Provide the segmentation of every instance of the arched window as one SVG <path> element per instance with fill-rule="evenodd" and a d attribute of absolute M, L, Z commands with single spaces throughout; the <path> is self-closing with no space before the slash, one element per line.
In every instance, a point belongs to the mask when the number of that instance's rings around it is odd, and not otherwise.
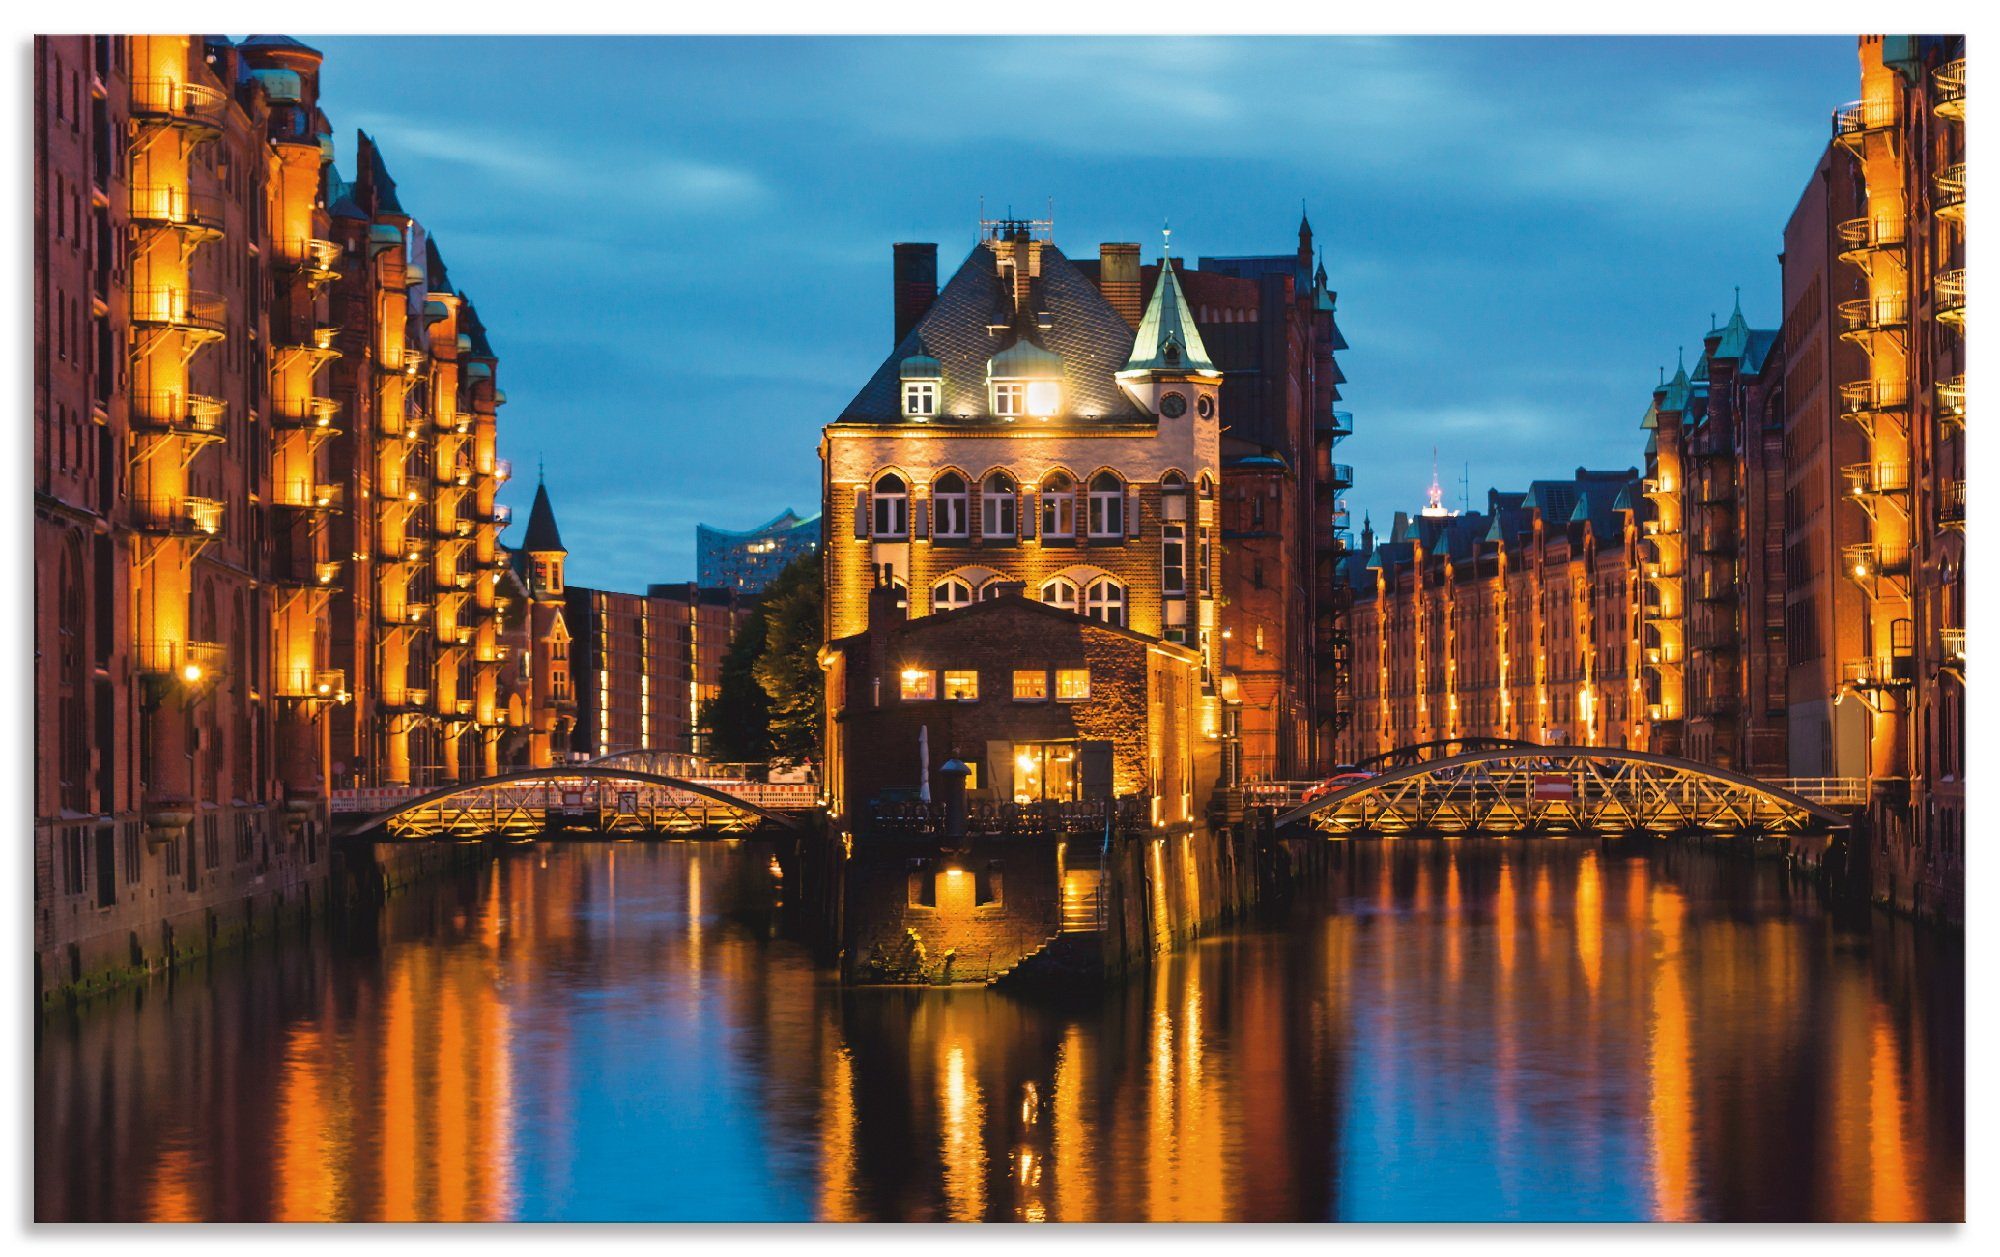
<path fill-rule="evenodd" d="M 969 582 L 959 577 L 948 577 L 934 584 L 932 592 L 932 608 L 935 613 L 965 608 L 973 601 L 973 591 Z"/>
<path fill-rule="evenodd" d="M 1044 478 L 1041 488 L 1041 533 L 1044 538 L 1069 538 L 1075 535 L 1075 482 L 1068 473 L 1059 470 L 1050 473 Z"/>
<path fill-rule="evenodd" d="M 1092 582 L 1088 588 L 1086 599 L 1086 614 L 1090 618 L 1122 627 L 1126 622 L 1125 595 L 1124 587 L 1110 578 L 1102 578 Z"/>
<path fill-rule="evenodd" d="M 906 482 L 896 473 L 885 473 L 874 483 L 872 513 L 872 530 L 873 536 L 891 538 L 908 536 L 908 488 Z"/>
<path fill-rule="evenodd" d="M 1007 472 L 997 471 L 987 477 L 982 486 L 982 536 L 992 539 L 1010 539 L 1015 536 L 1016 526 L 1017 483 Z"/>
<path fill-rule="evenodd" d="M 1103 471 L 1092 477 L 1089 488 L 1089 535 L 1094 538 L 1123 536 L 1125 529 L 1125 487 L 1113 472 Z"/>
<path fill-rule="evenodd" d="M 997 575 L 987 580 L 980 588 L 978 594 L 979 602 L 994 600 L 1002 596 L 1004 588 L 1010 583 L 1007 577 L 1003 575 Z"/>
<path fill-rule="evenodd" d="M 1058 577 L 1050 580 L 1043 585 L 1041 591 L 1041 598 L 1044 603 L 1073 613 L 1080 610 L 1080 599 L 1078 587 L 1075 583 L 1067 579 Z"/>
<path fill-rule="evenodd" d="M 955 472 L 947 472 L 936 481 L 933 488 L 933 522 L 934 536 L 940 539 L 964 538 L 968 536 L 968 487 L 964 478 Z"/>
<path fill-rule="evenodd" d="M 1198 495 L 1204 499 L 1214 498 L 1214 481 L 1207 472 L 1203 472 L 1198 479 Z"/>

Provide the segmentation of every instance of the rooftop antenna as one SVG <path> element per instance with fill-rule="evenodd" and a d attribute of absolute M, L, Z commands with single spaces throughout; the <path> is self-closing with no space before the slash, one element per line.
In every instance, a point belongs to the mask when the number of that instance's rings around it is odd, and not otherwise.
<path fill-rule="evenodd" d="M 1469 514 L 1469 460 L 1464 465 L 1461 481 L 1461 514 Z"/>

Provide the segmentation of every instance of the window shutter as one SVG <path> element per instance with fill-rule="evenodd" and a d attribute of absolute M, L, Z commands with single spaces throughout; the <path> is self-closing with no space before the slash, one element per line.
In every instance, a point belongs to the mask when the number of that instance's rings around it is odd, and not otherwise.
<path fill-rule="evenodd" d="M 929 513 L 930 499 L 913 499 L 910 504 L 911 516 L 910 536 L 912 540 L 922 539 L 928 536 Z"/>
<path fill-rule="evenodd" d="M 870 508 L 868 488 L 864 487 L 856 487 L 855 495 L 854 535 L 856 539 L 865 539 L 869 536 L 870 518 L 869 512 Z"/>
<path fill-rule="evenodd" d="M 1137 484 L 1127 485 L 1124 516 L 1125 535 L 1128 539 L 1138 537 L 1140 529 L 1139 513 L 1140 503 L 1140 492 Z"/>
<path fill-rule="evenodd" d="M 1017 496 L 1017 535 L 1022 540 L 1030 540 L 1035 537 L 1038 524 L 1038 506 L 1037 495 L 1022 489 Z"/>

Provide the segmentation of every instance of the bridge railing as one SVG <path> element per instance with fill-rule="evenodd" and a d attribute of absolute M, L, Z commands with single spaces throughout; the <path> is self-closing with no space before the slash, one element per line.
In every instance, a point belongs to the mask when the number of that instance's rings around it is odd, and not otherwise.
<path fill-rule="evenodd" d="M 1033 836 L 1052 834 L 1102 834 L 1108 828 L 1124 831 L 1152 827 L 1150 798 L 1126 796 L 1109 800 L 1048 801 L 1025 803 L 968 802 L 966 823 L 968 835 L 986 837 Z M 937 802 L 881 803 L 865 809 L 862 820 L 868 832 L 879 835 L 936 836 L 946 832 L 945 804 Z"/>
<path fill-rule="evenodd" d="M 1865 806 L 1869 799 L 1869 787 L 1867 778 L 1843 777 L 1785 777 L 1762 779 L 1768 786 L 1800 796 L 1810 802 L 1832 807 L 1846 807 Z"/>

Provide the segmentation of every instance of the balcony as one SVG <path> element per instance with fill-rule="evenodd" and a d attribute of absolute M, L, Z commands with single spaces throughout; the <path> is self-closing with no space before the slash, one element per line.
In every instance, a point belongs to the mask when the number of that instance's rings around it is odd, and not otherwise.
<path fill-rule="evenodd" d="M 512 518 L 511 507 L 496 504 L 489 515 L 482 520 L 503 529 L 511 525 Z"/>
<path fill-rule="evenodd" d="M 219 295 L 176 287 L 160 286 L 134 289 L 132 293 L 131 317 L 134 324 L 146 328 L 200 333 L 218 339 L 226 330 L 227 304 Z"/>
<path fill-rule="evenodd" d="M 1941 487 L 1939 503 L 1937 511 L 1939 529 L 1953 529 L 1962 531 L 1965 527 L 1966 495 L 1966 482 L 1962 479 L 1945 481 Z"/>
<path fill-rule="evenodd" d="M 496 481 L 505 481 L 511 479 L 513 471 L 510 459 L 495 459 L 493 466 L 493 476 Z"/>
<path fill-rule="evenodd" d="M 1335 489 L 1344 489 L 1351 488 L 1354 483 L 1354 471 L 1351 465 L 1336 463 L 1330 463 L 1329 468 L 1329 482 Z"/>
<path fill-rule="evenodd" d="M 1914 668 L 1912 659 L 1908 654 L 1865 657 L 1846 661 L 1842 665 L 1842 679 L 1845 686 L 1860 690 L 1876 690 L 1903 687 L 1911 684 Z"/>
<path fill-rule="evenodd" d="M 212 684 L 226 670 L 227 652 L 223 644 L 194 641 L 142 641 L 136 645 L 135 665 L 142 676 L 170 679 L 191 687 Z"/>
<path fill-rule="evenodd" d="M 277 682 L 277 696 L 283 700 L 314 702 L 347 702 L 351 697 L 347 689 L 344 670 L 289 669 L 281 672 Z"/>
<path fill-rule="evenodd" d="M 316 430 L 326 435 L 333 435 L 337 432 L 331 425 L 339 410 L 339 403 L 333 398 L 316 397 L 281 398 L 274 402 L 272 423 L 275 428 L 294 430 Z"/>
<path fill-rule="evenodd" d="M 1893 132 L 1897 119 L 1896 101 L 1892 98 L 1885 100 L 1865 100 L 1853 102 L 1838 109 L 1833 113 L 1832 126 L 1834 141 L 1857 151 L 1871 137 Z"/>
<path fill-rule="evenodd" d="M 1906 493 L 1910 488 L 1908 464 L 1899 462 L 1863 462 L 1845 465 L 1841 470 L 1848 497 L 1856 499 L 1869 498 L 1882 495 Z"/>
<path fill-rule="evenodd" d="M 1677 492 L 1677 483 L 1673 477 L 1665 475 L 1644 477 L 1642 481 L 1642 491 L 1645 496 L 1654 497 L 1671 496 Z"/>
<path fill-rule="evenodd" d="M 275 343 L 274 348 L 274 364 L 281 368 L 287 365 L 289 359 L 303 356 L 316 362 L 330 360 L 340 356 L 335 344 L 338 329 L 331 327 L 316 327 L 308 330 L 301 339 Z"/>
<path fill-rule="evenodd" d="M 1953 628 L 1948 627 L 1939 629 L 1939 641 L 1940 651 L 1944 664 L 1963 668 L 1965 661 L 1965 638 L 1966 630 L 1962 627 Z"/>
<path fill-rule="evenodd" d="M 1353 419 L 1350 412 L 1339 410 L 1331 410 L 1319 418 L 1317 425 L 1318 431 L 1337 441 L 1352 435 L 1353 429 Z"/>
<path fill-rule="evenodd" d="M 142 226 L 180 231 L 192 241 L 207 242 L 224 235 L 226 204 L 220 196 L 206 193 L 194 193 L 183 187 L 167 185 L 134 186 L 130 191 L 129 210 L 132 221 Z"/>
<path fill-rule="evenodd" d="M 344 486 L 339 484 L 298 481 L 287 481 L 274 486 L 272 501 L 274 505 L 294 509 L 314 511 L 329 511 L 339 509 L 344 501 Z"/>
<path fill-rule="evenodd" d="M 213 536 L 220 532 L 224 504 L 218 500 L 199 497 L 182 496 L 133 499 L 133 507 L 137 527 L 144 531 L 180 536 L 199 537 Z"/>
<path fill-rule="evenodd" d="M 1966 117 L 1966 61 L 1962 58 L 1944 64 L 1933 71 L 1931 78 L 1933 111 L 1936 115 L 1962 124 Z"/>
<path fill-rule="evenodd" d="M 1903 546 L 1863 542 L 1843 546 L 1843 566 L 1850 579 L 1872 590 L 1874 581 L 1880 578 L 1900 576 L 1908 573 L 1910 556 L 1909 547 Z"/>
<path fill-rule="evenodd" d="M 1868 342 L 1875 335 L 1906 328 L 1908 324 L 1908 305 L 1902 296 L 1885 296 L 1854 299 L 1841 302 L 1837 307 L 1843 338 L 1860 343 Z"/>
<path fill-rule="evenodd" d="M 1860 380 L 1840 385 L 1843 415 L 1862 416 L 1907 409 L 1908 397 L 1906 384 L 1899 380 L 1878 381 L 1872 380 Z"/>
<path fill-rule="evenodd" d="M 1967 170 L 1964 162 L 1944 166 L 1933 173 L 1933 212 L 1942 218 L 1961 222 L 1965 215 Z"/>
<path fill-rule="evenodd" d="M 1905 226 L 1902 217 L 1863 216 L 1840 222 L 1835 229 L 1841 244 L 1839 255 L 1842 261 L 1865 268 L 1874 252 L 1900 249 L 1905 245 Z"/>
<path fill-rule="evenodd" d="M 229 104 L 229 97 L 219 89 L 174 79 L 150 78 L 133 80 L 131 87 L 131 113 L 143 124 L 181 127 L 198 131 L 213 132 L 219 130 Z"/>
<path fill-rule="evenodd" d="M 431 695 L 427 688 L 408 687 L 398 690 L 385 690 L 383 698 L 383 706 L 390 709 L 410 711 L 420 711 L 429 707 Z"/>
<path fill-rule="evenodd" d="M 1962 330 L 1965 320 L 1966 290 L 1966 271 L 1961 268 L 1938 273 L 1933 280 L 1932 291 L 1934 308 L 1937 318 Z"/>
<path fill-rule="evenodd" d="M 313 284 L 323 283 L 339 277 L 338 272 L 334 269 L 342 254 L 342 248 L 337 242 L 316 238 L 298 238 L 282 242 L 278 247 L 274 265 L 279 271 L 295 275 Z"/>
<path fill-rule="evenodd" d="M 1966 399 L 1964 376 L 1960 374 L 1935 385 L 1935 408 L 1940 422 L 1964 428 Z"/>
<path fill-rule="evenodd" d="M 226 403 L 218 398 L 195 394 L 165 391 L 134 394 L 131 400 L 132 426 L 149 432 L 207 441 L 223 439 L 222 424 Z"/>
<path fill-rule="evenodd" d="M 304 563 L 286 568 L 274 576 L 276 583 L 293 588 L 318 590 L 331 588 L 339 578 L 343 564 L 337 560 L 328 562 Z"/>

